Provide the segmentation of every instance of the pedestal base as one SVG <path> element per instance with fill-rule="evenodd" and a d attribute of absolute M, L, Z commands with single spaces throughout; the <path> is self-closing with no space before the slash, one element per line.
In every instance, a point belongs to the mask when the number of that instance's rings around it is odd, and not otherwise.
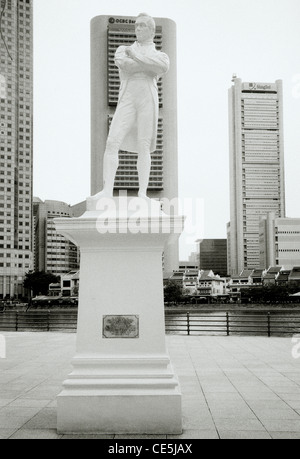
<path fill-rule="evenodd" d="M 181 399 L 180 395 L 133 395 L 127 396 L 118 395 L 106 396 L 101 394 L 97 395 L 88 395 L 84 394 L 80 396 L 59 396 L 58 401 L 58 423 L 57 430 L 61 433 L 71 433 L 142 434 L 180 434 L 182 431 L 181 420 Z"/>
<path fill-rule="evenodd" d="M 72 362 L 73 370 L 63 385 L 63 390 L 58 397 L 58 431 L 62 433 L 82 432 L 142 434 L 180 434 L 182 430 L 180 389 L 166 350 L 164 318 L 162 255 L 165 245 L 170 239 L 178 238 L 183 228 L 183 218 L 167 216 L 161 212 L 159 203 L 138 199 L 125 201 L 114 199 L 110 202 L 88 202 L 88 211 L 79 219 L 56 219 L 55 223 L 58 231 L 80 246 L 81 259 L 76 354 Z"/>
<path fill-rule="evenodd" d="M 78 356 L 73 359 L 73 371 L 63 385 L 63 390 L 58 397 L 58 431 L 62 433 L 88 432 L 101 433 L 164 434 L 178 434 L 182 432 L 181 419 L 181 395 L 178 382 L 168 356 L 139 357 L 121 356 L 117 358 L 98 358 L 94 356 Z"/>

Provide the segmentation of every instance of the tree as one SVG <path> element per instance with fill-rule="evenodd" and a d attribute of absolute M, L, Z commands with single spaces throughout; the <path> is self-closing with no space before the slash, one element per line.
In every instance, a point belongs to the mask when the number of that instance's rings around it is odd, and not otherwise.
<path fill-rule="evenodd" d="M 182 294 L 182 288 L 176 281 L 172 280 L 168 280 L 165 284 L 164 291 L 164 301 L 167 303 L 175 303 L 175 304 L 181 300 Z"/>
<path fill-rule="evenodd" d="M 36 272 L 27 273 L 25 277 L 23 285 L 25 289 L 32 290 L 34 296 L 41 294 L 43 295 L 47 295 L 49 287 L 49 284 L 54 283 L 60 283 L 60 277 L 43 271 Z"/>
<path fill-rule="evenodd" d="M 272 304 L 283 303 L 289 300 L 289 290 L 287 286 L 274 285 L 270 285 L 265 285 L 261 286 L 246 288 L 242 290 L 242 298 L 245 302 L 245 300 L 249 300 L 253 303 Z"/>

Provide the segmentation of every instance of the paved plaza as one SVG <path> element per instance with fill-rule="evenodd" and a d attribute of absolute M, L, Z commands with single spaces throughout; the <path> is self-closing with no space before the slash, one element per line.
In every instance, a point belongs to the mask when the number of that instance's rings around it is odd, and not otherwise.
<path fill-rule="evenodd" d="M 300 358 L 297 360 L 297 349 L 291 338 L 272 338 L 239 336 L 233 337 L 205 336 L 167 336 L 167 343 L 170 355 L 181 385 L 183 408 L 183 424 L 184 430 L 182 436 L 164 435 L 157 435 L 153 437 L 137 435 L 59 435 L 56 431 L 56 396 L 61 390 L 61 384 L 71 370 L 70 361 L 74 355 L 76 334 L 71 333 L 17 333 L 6 332 L 2 333 L 6 340 L 6 359 L 0 359 L 0 439 L 66 439 L 75 438 L 138 439 L 143 438 L 166 439 L 300 439 Z"/>

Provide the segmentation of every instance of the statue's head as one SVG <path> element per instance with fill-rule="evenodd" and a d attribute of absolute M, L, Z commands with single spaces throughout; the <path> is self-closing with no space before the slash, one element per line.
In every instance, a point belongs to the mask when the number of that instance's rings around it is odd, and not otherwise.
<path fill-rule="evenodd" d="M 136 35 L 139 42 L 144 42 L 154 38 L 155 34 L 156 27 L 154 19 L 146 13 L 140 13 L 136 19 L 135 28 Z"/>

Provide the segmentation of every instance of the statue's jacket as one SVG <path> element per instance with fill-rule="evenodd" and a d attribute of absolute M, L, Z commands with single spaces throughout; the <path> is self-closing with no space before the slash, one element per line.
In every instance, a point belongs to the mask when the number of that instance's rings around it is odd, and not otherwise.
<path fill-rule="evenodd" d="M 120 82 L 119 99 L 118 104 L 120 104 L 125 93 L 129 80 L 137 78 L 144 79 L 147 83 L 151 92 L 153 100 L 152 108 L 148 108 L 154 110 L 153 117 L 153 135 L 151 141 L 150 152 L 156 151 L 156 146 L 157 130 L 159 111 L 158 90 L 157 83 L 160 78 L 168 72 L 169 68 L 169 59 L 166 53 L 156 50 L 154 42 L 149 43 L 145 46 L 141 46 L 137 41 L 132 46 L 120 46 L 115 53 L 115 63 L 119 70 Z M 134 152 L 138 153 L 137 134 L 137 126 L 135 125 L 125 138 L 120 148 L 125 151 Z M 134 60 L 128 58 L 125 50 L 131 47 L 135 56 Z M 135 72 L 132 72 L 130 68 L 130 60 L 135 67 Z M 140 67 L 141 71 L 137 73 L 136 68 L 137 63 Z M 124 64 L 126 60 L 127 65 Z"/>

